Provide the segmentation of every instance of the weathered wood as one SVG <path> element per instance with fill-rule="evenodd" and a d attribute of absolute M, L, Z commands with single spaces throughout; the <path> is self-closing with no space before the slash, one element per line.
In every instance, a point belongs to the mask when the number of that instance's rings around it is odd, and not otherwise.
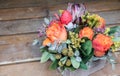
<path fill-rule="evenodd" d="M 105 0 L 107 1 L 103 0 L 98 0 L 100 1 L 96 0 L 98 1 L 93 0 L 89 1 L 84 0 L 83 2 L 84 3 L 86 7 L 89 12 L 96 12 L 100 11 L 98 12 L 102 11 L 115 10 L 119 10 L 120 8 L 120 1 L 118 0 L 113 0 L 115 1 L 111 0 Z M 56 12 L 58 11 L 56 10 L 65 9 L 66 9 L 67 5 L 66 3 L 65 5 L 61 4 L 63 5 L 51 6 L 50 9 L 50 15 L 52 15 Z M 82 3 L 81 1 L 77 0 L 76 1 L 76 3 Z"/>
<path fill-rule="evenodd" d="M 43 18 L 39 18 L 41 19 L 32 19 L 22 20 L 18 20 L 4 21 L 0 21 L 0 35 L 3 35 L 16 34 L 24 33 L 35 32 L 39 29 L 43 30 L 43 25 L 44 21 L 43 23 Z M 106 12 L 100 12 L 96 13 L 98 14 L 104 18 L 105 18 L 106 22 L 106 24 L 119 24 L 120 22 L 120 10 L 116 11 L 112 11 Z"/>
<path fill-rule="evenodd" d="M 21 60 L 30 59 L 34 58 L 33 59 L 38 57 L 38 58 L 40 57 L 40 53 L 39 48 L 38 46 L 33 46 L 32 44 L 33 40 L 37 38 L 37 34 L 26 34 L 24 35 L 20 35 L 6 36 L 1 36 L 0 39 L 0 63 L 3 62 L 1 63 L 6 62 L 18 61 Z M 39 38 L 41 42 L 39 43 L 42 43 L 43 39 L 43 37 L 41 37 Z"/>
<path fill-rule="evenodd" d="M 6 9 L 0 9 L 0 20 L 11 20 L 20 19 L 24 19 L 37 18 L 46 17 L 48 13 L 47 11 L 48 11 L 46 7 L 41 8 L 43 7 L 29 7 L 27 8 L 20 8 Z"/>
<path fill-rule="evenodd" d="M 29 63 L 19 64 L 14 65 L 0 66 L 0 76 L 10 76 L 8 75 L 13 76 L 61 76 L 61 74 L 56 70 L 51 70 L 47 69 L 49 68 L 49 62 L 42 64 L 41 64 L 38 62 L 33 62 Z M 108 62 L 105 67 L 101 70 L 97 72 L 90 75 L 91 76 L 119 76 L 120 74 L 120 66 L 119 68 L 120 64 L 118 64 L 116 65 L 116 69 L 114 70 L 112 70 L 111 66 Z"/>
<path fill-rule="evenodd" d="M 0 9 L 0 20 L 6 20 L 21 19 L 36 18 L 44 17 L 48 15 L 50 12 L 50 15 L 54 13 L 54 12 L 59 10 L 60 9 L 66 9 L 67 7 L 67 2 L 62 2 L 58 1 L 60 2 L 53 2 L 55 5 L 50 4 L 51 2 L 50 3 L 49 2 L 47 6 L 47 3 L 46 6 L 42 6 L 45 5 L 45 4 L 40 4 L 39 7 L 30 7 L 18 8 L 14 8 L 8 9 L 10 8 L 6 9 Z M 120 1 L 116 0 L 112 1 L 113 0 L 102 1 L 104 0 L 100 0 L 98 1 L 84 1 L 87 9 L 88 9 L 89 12 L 95 12 L 102 11 L 115 10 L 120 9 Z M 76 0 L 78 4 L 79 3 L 82 1 Z M 57 6 L 56 3 L 59 3 Z M 70 0 L 66 0 L 68 1 Z"/>
<path fill-rule="evenodd" d="M 14 65 L 2 66 L 0 66 L 0 76 L 61 76 L 61 74 L 56 70 L 50 70 L 48 69 L 50 64 L 50 62 L 44 63 L 45 64 L 40 64 L 40 62 L 32 62 L 30 63 L 18 64 Z"/>
<path fill-rule="evenodd" d="M 120 76 L 120 66 L 119 68 L 120 64 L 116 64 L 116 66 L 115 70 L 112 70 L 112 65 L 108 63 L 107 63 L 105 67 L 101 70 L 99 70 L 99 71 L 92 74 L 89 76 Z"/>
<path fill-rule="evenodd" d="M 0 35 L 4 35 L 15 34 L 26 33 L 30 32 L 28 33 L 32 32 L 35 32 L 39 30 L 39 28 L 42 32 L 43 28 L 43 22 L 44 24 L 43 19 L 28 19 L 26 20 L 19 20 L 5 21 L 1 21 L 0 24 Z"/>
<path fill-rule="evenodd" d="M 43 7 L 52 6 L 56 5 L 70 2 L 74 2 L 74 0 L 61 0 L 63 1 L 59 0 L 50 0 L 52 1 L 48 0 L 23 0 L 25 1 L 17 0 L 10 0 L 12 1 L 6 0 L 0 0 L 0 8 L 17 8 L 21 7 L 19 8 L 24 7 L 34 7 L 38 6 Z M 81 1 L 82 1 L 83 0 L 81 0 Z"/>

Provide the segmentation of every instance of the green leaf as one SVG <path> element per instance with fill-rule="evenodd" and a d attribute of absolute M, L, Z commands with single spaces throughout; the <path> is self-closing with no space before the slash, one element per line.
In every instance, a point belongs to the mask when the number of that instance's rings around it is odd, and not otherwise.
<path fill-rule="evenodd" d="M 47 61 L 50 57 L 50 53 L 45 51 L 42 55 L 41 60 L 40 62 L 43 63 Z"/>
<path fill-rule="evenodd" d="M 93 50 L 88 56 L 83 56 L 82 59 L 84 63 L 86 63 L 90 60 L 88 59 L 91 59 L 94 54 Z"/>
<path fill-rule="evenodd" d="M 71 62 L 73 67 L 77 69 L 78 67 L 79 69 L 80 64 L 81 63 L 77 61 L 75 57 L 71 57 Z"/>
<path fill-rule="evenodd" d="M 120 41 L 120 37 L 116 37 L 112 39 L 114 42 L 119 42 Z"/>
<path fill-rule="evenodd" d="M 67 62 L 67 57 L 64 57 L 59 60 L 63 63 L 61 64 L 65 64 L 66 60 Z"/>
<path fill-rule="evenodd" d="M 82 46 L 83 54 L 88 55 L 92 52 L 92 42 L 89 40 L 86 41 L 86 42 L 81 45 Z"/>
<path fill-rule="evenodd" d="M 119 31 L 120 30 L 120 26 L 113 26 L 115 27 L 110 27 L 110 30 L 108 34 L 111 35 L 115 34 L 114 33 Z"/>
<path fill-rule="evenodd" d="M 45 47 L 41 46 L 40 48 L 40 52 L 48 51 L 47 47 Z"/>
<path fill-rule="evenodd" d="M 83 61 L 81 62 L 80 63 L 80 68 L 86 70 L 87 70 L 87 66 Z"/>
<path fill-rule="evenodd" d="M 53 62 L 52 63 L 49 68 L 52 70 L 58 69 L 57 68 L 58 64 L 58 60 L 56 60 Z"/>
<path fill-rule="evenodd" d="M 50 54 L 50 59 L 53 61 L 57 60 L 56 59 L 54 55 L 52 54 Z"/>

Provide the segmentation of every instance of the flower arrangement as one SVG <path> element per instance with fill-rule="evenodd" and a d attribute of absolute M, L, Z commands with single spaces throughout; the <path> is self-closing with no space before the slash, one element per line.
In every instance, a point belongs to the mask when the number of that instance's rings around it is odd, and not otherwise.
<path fill-rule="evenodd" d="M 51 19 L 46 18 L 44 19 L 45 23 L 45 33 L 46 37 L 42 44 L 41 48 L 40 46 L 40 51 L 42 52 L 41 61 L 41 63 L 43 63 L 49 60 L 53 61 L 52 62 L 50 66 L 51 69 L 55 69 L 59 68 L 64 71 L 66 69 L 68 69 L 72 71 L 74 70 L 81 69 L 87 69 L 89 64 L 90 63 L 96 60 L 100 59 L 104 59 L 108 60 L 113 66 L 116 63 L 114 58 L 112 56 L 113 52 L 117 51 L 120 46 L 120 38 L 118 32 L 119 34 L 120 27 L 118 26 L 117 26 L 106 28 L 105 19 L 96 14 L 92 14 L 88 13 L 88 12 L 83 4 L 79 4 L 69 3 L 68 6 L 69 7 L 65 10 L 59 10 L 59 15 L 57 14 L 55 14 L 55 18 Z"/>

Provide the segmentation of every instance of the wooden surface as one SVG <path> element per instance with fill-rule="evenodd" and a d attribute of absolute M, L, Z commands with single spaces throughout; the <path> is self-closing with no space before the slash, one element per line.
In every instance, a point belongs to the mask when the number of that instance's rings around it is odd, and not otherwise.
<path fill-rule="evenodd" d="M 120 0 L 0 0 L 0 65 L 7 64 L 11 64 L 13 65 L 8 65 L 0 66 L 0 76 L 35 76 L 40 76 L 41 73 L 41 76 L 60 76 L 60 74 L 56 71 L 51 71 L 47 69 L 49 64 L 49 63 L 44 64 L 40 64 L 38 60 L 39 60 L 40 55 L 41 55 L 37 46 L 32 46 L 32 43 L 34 39 L 38 38 L 37 34 L 37 31 L 40 29 L 42 31 L 44 30 L 43 22 L 43 18 L 51 16 L 60 9 L 66 9 L 68 1 L 69 2 L 73 2 L 77 3 L 84 2 L 89 12 L 98 14 L 104 18 L 106 19 L 106 23 L 108 27 L 111 26 L 116 26 L 114 25 L 120 26 Z M 120 66 L 118 63 L 115 71 L 112 71 L 110 65 L 105 66 L 105 68 L 104 69 L 99 71 L 94 74 L 90 75 L 93 76 L 102 76 L 100 75 L 105 76 L 120 75 L 120 70 L 119 66 Z M 120 62 L 119 58 L 120 56 L 120 54 L 118 54 L 117 60 L 119 64 Z M 45 38 L 41 37 L 39 38 L 41 41 Z M 27 70 L 22 73 L 21 73 L 24 69 Z M 35 62 L 29 62 L 31 61 L 37 61 Z M 26 63 L 20 63 L 22 62 L 28 62 Z M 15 64 L 15 63 L 19 63 L 20 64 Z"/>

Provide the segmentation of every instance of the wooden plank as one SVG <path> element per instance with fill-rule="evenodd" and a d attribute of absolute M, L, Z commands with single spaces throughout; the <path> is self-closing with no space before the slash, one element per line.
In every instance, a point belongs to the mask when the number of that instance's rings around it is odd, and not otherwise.
<path fill-rule="evenodd" d="M 64 3 L 73 2 L 75 1 L 73 0 L 61 0 L 63 1 L 59 0 L 50 0 L 52 1 L 48 0 L 23 0 L 25 1 L 18 0 L 9 0 L 11 1 L 7 0 L 0 0 L 0 8 L 17 8 L 21 7 L 19 8 L 24 7 L 37 7 L 38 6 L 43 7 L 52 6 Z M 83 0 L 81 0 L 81 1 L 82 1 Z"/>
<path fill-rule="evenodd" d="M 41 19 L 32 19 L 22 20 L 18 20 L 4 21 L 0 21 L 0 35 L 3 35 L 16 34 L 24 33 L 35 32 L 40 28 L 42 31 L 43 29 L 43 25 L 44 21 L 43 23 L 43 18 L 39 18 Z M 100 12 L 96 13 L 98 14 L 104 18 L 106 19 L 106 24 L 119 24 L 120 22 L 120 10 L 116 11 L 112 11 L 106 12 Z"/>
<path fill-rule="evenodd" d="M 33 62 L 29 63 L 19 64 L 14 65 L 2 66 L 0 66 L 0 76 L 61 76 L 61 74 L 56 70 L 50 70 L 48 69 L 50 64 L 49 63 L 51 62 L 48 62 L 44 64 L 40 64 L 40 62 Z"/>
<path fill-rule="evenodd" d="M 0 66 L 0 76 L 61 76 L 61 74 L 56 70 L 50 70 L 48 69 L 49 65 L 49 62 L 42 64 L 41 64 L 38 62 L 32 62 L 30 63 L 18 64 L 14 65 Z M 111 65 L 107 63 L 105 67 L 101 70 L 99 70 L 99 71 L 92 74 L 89 76 L 119 76 L 120 74 L 120 66 L 119 68 L 120 64 L 118 64 L 116 65 L 116 69 L 114 70 L 112 70 Z"/>
<path fill-rule="evenodd" d="M 119 68 L 120 64 L 116 64 L 116 66 L 115 70 L 112 70 L 112 68 L 111 64 L 107 63 L 105 67 L 103 69 L 96 72 L 90 75 L 91 76 L 120 76 L 120 66 Z"/>
<path fill-rule="evenodd" d="M 39 48 L 38 46 L 33 46 L 32 43 L 34 39 L 38 38 L 37 34 L 23 34 L 25 35 L 20 35 L 6 36 L 0 36 L 0 63 L 12 62 L 22 60 L 28 59 L 32 59 L 33 57 L 33 59 L 38 58 L 40 57 L 40 53 Z M 40 46 L 42 42 L 44 37 L 41 37 L 39 38 L 40 42 Z"/>
<path fill-rule="evenodd" d="M 43 19 L 28 19 L 26 20 L 19 20 L 5 21 L 1 21 L 0 24 L 0 35 L 4 35 L 15 34 L 25 33 L 34 32 L 38 31 L 40 29 L 42 32 L 43 28 L 43 22 L 44 24 Z"/>
<path fill-rule="evenodd" d="M 111 0 L 93 0 L 89 1 L 91 0 L 87 1 L 87 0 L 82 1 L 76 0 L 76 3 L 84 3 L 86 7 L 89 12 L 96 12 L 100 11 L 98 12 L 102 11 L 115 10 L 119 10 L 120 8 L 120 1 L 118 0 L 113 0 L 115 1 Z M 61 9 L 66 9 L 67 5 L 68 4 L 61 4 L 63 5 L 51 6 L 50 9 L 50 15 L 52 15 L 56 12 Z"/>
<path fill-rule="evenodd" d="M 53 1 L 52 2 L 52 3 L 48 1 L 49 3 L 45 5 L 47 6 L 42 6 L 45 4 L 41 4 L 37 7 L 31 7 L 17 8 L 1 9 L 0 10 L 0 20 L 8 20 L 21 19 L 36 18 L 44 17 L 48 15 L 50 11 L 50 15 L 54 13 L 54 12 L 59 10 L 60 9 L 66 9 L 67 7 L 67 2 L 69 2 L 69 0 L 66 1 L 66 0 L 65 1 L 65 2 L 60 1 L 56 2 L 55 0 Z M 116 0 L 112 1 L 112 0 L 105 1 L 101 0 L 97 1 L 85 1 L 87 0 L 83 1 L 83 3 L 84 1 L 86 6 L 88 10 L 88 11 L 92 12 L 105 11 L 112 10 L 116 10 L 120 9 L 120 1 Z M 81 3 L 82 1 L 76 0 L 76 3 Z"/>
<path fill-rule="evenodd" d="M 20 8 L 6 9 L 0 9 L 0 20 L 10 20 L 19 19 L 23 19 L 36 18 L 46 17 L 48 14 L 48 12 L 46 11 L 48 11 L 46 7 L 30 7 L 28 8 Z"/>

